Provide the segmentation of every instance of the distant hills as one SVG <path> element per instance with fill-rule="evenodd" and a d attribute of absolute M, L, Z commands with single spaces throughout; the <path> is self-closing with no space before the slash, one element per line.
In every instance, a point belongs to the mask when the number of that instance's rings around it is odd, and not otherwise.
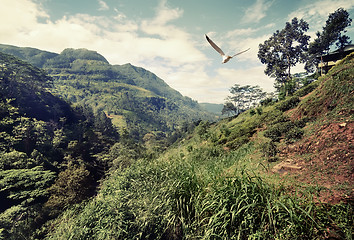
<path fill-rule="evenodd" d="M 206 103 L 199 103 L 203 108 L 209 112 L 213 113 L 219 116 L 221 116 L 222 110 L 224 105 L 222 104 Z"/>
<path fill-rule="evenodd" d="M 9 54 L 16 56 L 25 61 L 45 70 L 53 80 L 53 86 L 49 91 L 75 104 L 84 104 L 90 106 L 95 113 L 103 110 L 112 121 L 114 125 L 121 129 L 126 129 L 139 139 L 149 132 L 161 131 L 167 134 L 177 129 L 185 122 L 204 120 L 214 121 L 216 118 L 215 111 L 208 111 L 195 101 L 188 97 L 183 96 L 177 91 L 168 86 L 162 79 L 146 69 L 129 64 L 119 65 L 112 65 L 99 53 L 85 49 L 65 49 L 59 54 L 32 48 L 25 48 L 0 44 L 0 51 Z"/>

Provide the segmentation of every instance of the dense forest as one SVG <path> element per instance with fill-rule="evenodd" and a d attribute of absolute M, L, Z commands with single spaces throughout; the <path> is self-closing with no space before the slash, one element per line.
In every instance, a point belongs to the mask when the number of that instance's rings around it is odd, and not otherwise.
<path fill-rule="evenodd" d="M 0 53 L 0 112 L 1 116 L 0 129 L 0 182 L 1 210 L 0 222 L 1 228 L 0 237 L 5 238 L 19 239 L 29 235 L 35 226 L 39 226 L 47 220 L 54 217 L 66 207 L 79 202 L 94 194 L 99 179 L 101 179 L 108 164 L 100 156 L 107 153 L 112 145 L 120 139 L 119 133 L 103 112 L 93 113 L 89 107 L 82 105 L 71 106 L 65 101 L 51 94 L 48 90 L 52 88 L 53 80 L 42 70 L 7 54 Z"/>

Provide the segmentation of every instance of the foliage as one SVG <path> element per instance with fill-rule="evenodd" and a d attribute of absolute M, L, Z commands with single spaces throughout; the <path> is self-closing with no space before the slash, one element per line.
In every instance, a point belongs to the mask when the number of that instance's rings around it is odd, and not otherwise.
<path fill-rule="evenodd" d="M 289 90 L 285 87 L 291 82 L 291 68 L 295 66 L 296 64 L 305 62 L 306 58 L 305 53 L 307 49 L 308 41 L 310 37 L 305 34 L 308 29 L 308 24 L 302 19 L 293 18 L 291 22 L 287 22 L 285 28 L 280 31 L 278 30 L 267 40 L 262 44 L 259 45 L 258 57 L 264 65 L 266 64 L 265 74 L 275 78 L 276 82 L 275 86 L 279 92 L 285 92 L 287 97 Z"/>
<path fill-rule="evenodd" d="M 0 82 L 1 98 L 14 99 L 13 105 L 15 105 L 19 110 L 21 114 L 26 114 L 27 117 L 32 117 L 41 120 L 47 121 L 51 120 L 58 121 L 61 117 L 66 116 L 69 120 L 73 117 L 70 111 L 70 106 L 64 101 L 56 98 L 45 89 L 51 86 L 52 82 L 52 79 L 46 75 L 44 71 L 9 55 L 0 52 Z"/>
<path fill-rule="evenodd" d="M 71 208 L 52 224 L 57 228 L 48 235 L 48 239 L 76 238 L 85 239 L 195 239 L 251 239 L 255 238 L 268 239 L 312 239 L 321 238 L 322 232 L 327 225 L 321 222 L 324 218 L 321 205 L 316 205 L 308 199 L 292 197 L 284 192 L 284 188 L 268 184 L 258 177 L 238 168 L 236 172 L 230 172 L 230 167 L 239 163 L 252 150 L 252 146 L 248 145 L 233 152 L 228 156 L 213 146 L 209 145 L 191 149 L 188 155 L 181 156 L 173 154 L 166 159 L 147 161 L 141 160 L 124 169 L 114 171 L 105 182 L 96 198 L 78 207 Z M 343 229 L 349 229 L 346 224 Z M 340 221 L 345 224 L 345 220 Z"/>
<path fill-rule="evenodd" d="M 67 207 L 73 204 L 78 203 L 90 196 L 90 191 L 92 191 L 93 184 L 92 183 L 93 179 L 89 172 L 83 165 L 77 166 L 70 164 L 66 170 L 60 172 L 54 184 L 49 187 L 48 190 L 50 196 L 48 200 L 44 206 L 47 212 L 49 210 L 51 215 L 55 216 Z"/>
<path fill-rule="evenodd" d="M 352 81 L 354 74 L 354 70 L 353 66 L 354 62 L 354 54 L 352 53 L 343 59 L 341 63 L 331 69 L 327 75 L 319 79 L 319 86 L 306 98 L 299 105 L 294 114 L 298 117 L 306 117 L 310 118 L 328 113 L 332 113 L 331 116 L 335 118 L 346 116 L 350 116 L 351 109 L 353 109 L 352 103 L 354 102 L 353 95 L 353 86 Z"/>
<path fill-rule="evenodd" d="M 55 176 L 53 172 L 44 170 L 40 167 L 35 167 L 28 169 L 17 169 L 5 170 L 0 172 L 0 194 L 6 197 L 9 201 L 20 202 L 25 202 L 27 205 L 47 195 L 46 189 L 52 182 Z"/>
<path fill-rule="evenodd" d="M 297 106 L 297 105 L 300 101 L 299 97 L 295 96 L 291 96 L 293 97 L 290 97 L 283 101 L 278 103 L 276 106 L 277 109 L 283 112 L 284 112 Z"/>
<path fill-rule="evenodd" d="M 231 86 L 230 92 L 232 95 L 227 97 L 228 102 L 227 103 L 226 102 L 222 111 L 224 115 L 224 113 L 228 113 L 228 114 L 233 112 L 236 115 L 257 105 L 260 101 L 264 99 L 266 95 L 259 86 L 252 86 L 248 85 L 244 86 L 240 86 L 239 84 L 235 84 L 232 88 Z"/>
<path fill-rule="evenodd" d="M 315 81 L 301 88 L 294 93 L 294 96 L 302 97 L 308 94 L 318 87 L 319 83 L 318 81 Z"/>
<path fill-rule="evenodd" d="M 278 152 L 277 146 L 276 145 L 274 141 L 267 141 L 263 143 L 262 143 L 261 147 L 264 158 L 265 156 L 268 160 L 268 161 L 274 158 Z"/>
<path fill-rule="evenodd" d="M 286 132 L 285 136 L 285 140 L 286 139 L 288 143 L 292 143 L 299 139 L 301 139 L 304 133 L 304 130 L 300 129 L 302 128 L 297 127 L 293 127 L 293 128 Z"/>
<path fill-rule="evenodd" d="M 228 114 L 228 116 L 231 114 L 236 115 L 238 114 L 240 110 L 236 108 L 234 104 L 230 102 L 226 102 L 223 107 L 222 111 L 222 115 L 227 114 Z"/>
<path fill-rule="evenodd" d="M 290 143 L 291 143 L 302 138 L 304 132 L 302 129 L 306 124 L 306 119 L 303 119 L 294 121 L 290 121 L 290 119 L 286 117 L 283 116 L 285 115 L 281 115 L 275 119 L 267 124 L 267 130 L 264 131 L 264 136 L 271 139 L 274 142 L 278 142 L 282 139 L 285 138 L 289 144 Z M 271 147 L 266 145 L 265 147 Z"/>
<path fill-rule="evenodd" d="M 334 12 L 330 14 L 327 20 L 322 32 L 316 32 L 317 39 L 316 37 L 313 42 L 310 43 L 308 51 L 310 55 L 310 59 L 306 64 L 306 68 L 309 72 L 313 69 L 313 65 L 317 65 L 320 60 L 315 57 L 328 53 L 328 52 L 333 44 L 336 44 L 337 48 L 342 49 L 344 48 L 344 46 L 350 43 L 348 35 L 342 35 L 342 32 L 346 33 L 345 29 L 351 25 L 352 19 L 349 18 L 349 14 L 344 8 L 339 8 Z"/>
<path fill-rule="evenodd" d="M 143 98 L 145 119 L 154 115 L 157 124 L 165 115 L 156 115 L 182 106 L 170 103 L 168 97 L 161 97 L 161 89 L 155 87 L 161 82 L 148 71 L 129 65 L 117 66 L 118 71 L 92 52 L 69 50 L 62 56 L 52 60 L 51 64 L 61 63 L 61 67 L 50 74 L 57 74 L 63 88 L 73 83 L 71 77 L 76 77 L 75 92 L 93 97 L 84 101 L 77 101 L 74 108 L 66 104 L 55 105 L 59 99 L 46 91 L 46 83 L 38 81 L 42 73 L 37 69 L 30 73 L 29 66 L 16 59 L 8 59 L 14 65 L 6 65 L 0 79 L 12 82 L 9 88 L 1 82 L 3 90 L 0 96 L 0 196 L 2 200 L 0 219 L 0 238 L 11 239 L 324 239 L 335 232 L 342 239 L 352 237 L 353 213 L 351 204 L 331 205 L 314 202 L 308 191 L 294 192 L 295 186 L 288 187 L 276 181 L 275 175 L 269 181 L 269 163 L 265 162 L 261 154 L 269 161 L 277 160 L 278 146 L 295 142 L 305 134 L 306 117 L 316 116 L 314 109 L 326 110 L 327 115 L 338 116 L 342 120 L 350 116 L 352 105 L 353 54 L 346 58 L 325 77 L 318 81 L 319 86 L 299 103 L 299 98 L 303 93 L 273 103 L 273 99 L 267 104 L 213 124 L 207 121 L 184 121 L 179 127 L 173 122 L 166 123 L 167 128 L 178 130 L 169 135 L 157 129 L 139 132 L 143 127 L 141 115 L 129 110 L 137 108 L 134 104 Z M 99 106 L 98 97 L 117 97 L 109 86 L 136 91 L 124 94 L 121 100 L 131 108 L 119 109 L 138 126 L 134 129 L 121 129 L 119 135 L 110 120 L 115 114 L 103 111 L 105 106 Z M 58 108 L 49 109 L 50 118 L 39 118 L 40 114 L 27 115 L 32 106 L 27 97 L 34 95 Z M 141 134 L 144 146 L 129 137 L 135 131 L 136 136 Z M 149 89 L 143 87 L 143 76 L 151 80 Z M 163 140 L 166 136 L 172 139 L 168 148 Z M 33 86 L 28 90 L 25 83 L 27 77 Z M 27 73 L 16 80 L 17 71 Z M 108 94 L 97 94 L 106 83 L 104 90 Z M 135 78 L 124 79 L 127 73 Z M 28 100 L 26 109 L 21 103 Z M 20 102 L 22 91 L 26 93 Z M 298 105 L 292 112 L 286 111 Z M 312 86 L 302 92 L 311 91 Z M 48 80 L 48 75 L 42 78 Z"/>
<path fill-rule="evenodd" d="M 85 49 L 66 49 L 61 53 L 48 59 L 42 66 L 46 70 L 53 80 L 54 87 L 51 91 L 64 99 L 77 104 L 90 106 L 96 115 L 100 112 L 105 112 L 119 128 L 121 134 L 123 126 L 129 131 L 130 135 L 140 142 L 147 133 L 155 131 L 162 131 L 168 133 L 168 135 L 177 129 L 186 121 L 209 120 L 215 120 L 215 115 L 207 112 L 195 101 L 187 97 L 182 96 L 180 93 L 171 88 L 161 79 L 154 74 L 142 68 L 137 67 L 130 64 L 120 65 L 110 65 L 106 59 L 96 52 Z M 2 50 L 16 54 L 20 57 L 24 56 L 22 53 L 24 49 L 11 48 L 5 45 Z M 27 58 L 31 63 L 31 58 Z"/>
<path fill-rule="evenodd" d="M 46 75 L 44 71 L 6 54 L 0 53 L 0 86 L 1 90 L 0 99 L 0 195 L 1 199 L 0 230 L 2 236 L 11 239 L 26 239 L 34 236 L 34 229 L 39 228 L 51 217 L 55 217 L 63 208 L 73 203 L 77 203 L 91 196 L 98 180 L 106 173 L 99 171 L 109 163 L 101 161 L 99 157 L 109 150 L 112 142 L 118 140 L 119 136 L 106 115 L 99 112 L 95 116 L 90 108 L 77 106 L 73 109 L 69 104 L 48 92 L 47 88 L 51 86 L 51 78 Z M 73 164 L 81 166 L 77 168 L 69 167 Z"/>

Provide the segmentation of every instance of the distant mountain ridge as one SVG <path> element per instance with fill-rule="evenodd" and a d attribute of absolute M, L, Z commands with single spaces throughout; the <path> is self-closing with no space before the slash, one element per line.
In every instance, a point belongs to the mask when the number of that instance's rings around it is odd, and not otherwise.
<path fill-rule="evenodd" d="M 0 44 L 0 51 L 17 57 L 45 70 L 53 80 L 53 87 L 50 91 L 73 103 L 89 105 L 95 112 L 103 110 L 111 118 L 113 123 L 121 129 L 125 128 L 134 133 L 140 139 L 148 132 L 162 131 L 167 133 L 172 132 L 184 122 L 189 122 L 201 120 L 208 120 L 212 121 L 216 119 L 213 113 L 208 112 L 195 101 L 188 97 L 183 96 L 177 91 L 173 89 L 160 78 L 146 69 L 129 64 L 119 65 L 112 65 L 101 55 L 95 51 L 84 49 L 75 49 L 69 48 L 64 50 L 59 54 L 31 48 L 25 48 Z"/>

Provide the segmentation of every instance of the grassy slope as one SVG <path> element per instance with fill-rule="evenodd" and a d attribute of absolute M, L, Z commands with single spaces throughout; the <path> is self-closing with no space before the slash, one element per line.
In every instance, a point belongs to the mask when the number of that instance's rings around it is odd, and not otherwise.
<path fill-rule="evenodd" d="M 86 203 L 64 212 L 62 216 L 52 224 L 57 228 L 49 235 L 51 240 L 73 237 L 80 239 L 181 239 L 327 239 L 352 239 L 353 214 L 351 200 L 353 162 L 351 145 L 353 129 L 352 105 L 353 101 L 353 54 L 317 82 L 319 86 L 310 94 L 302 96 L 306 91 L 300 94 L 301 101 L 297 107 L 297 96 L 271 106 L 259 108 L 256 114 L 245 112 L 235 119 L 225 119 L 214 125 L 210 125 L 203 122 L 196 128 L 194 133 L 156 159 L 143 159 L 136 162 L 130 162 L 130 167 L 113 171 L 103 184 L 97 197 Z M 332 203 L 342 201 L 339 205 L 319 203 L 319 200 Z M 339 172 L 331 171 L 335 165 Z M 334 178 L 333 182 L 327 180 Z"/>

